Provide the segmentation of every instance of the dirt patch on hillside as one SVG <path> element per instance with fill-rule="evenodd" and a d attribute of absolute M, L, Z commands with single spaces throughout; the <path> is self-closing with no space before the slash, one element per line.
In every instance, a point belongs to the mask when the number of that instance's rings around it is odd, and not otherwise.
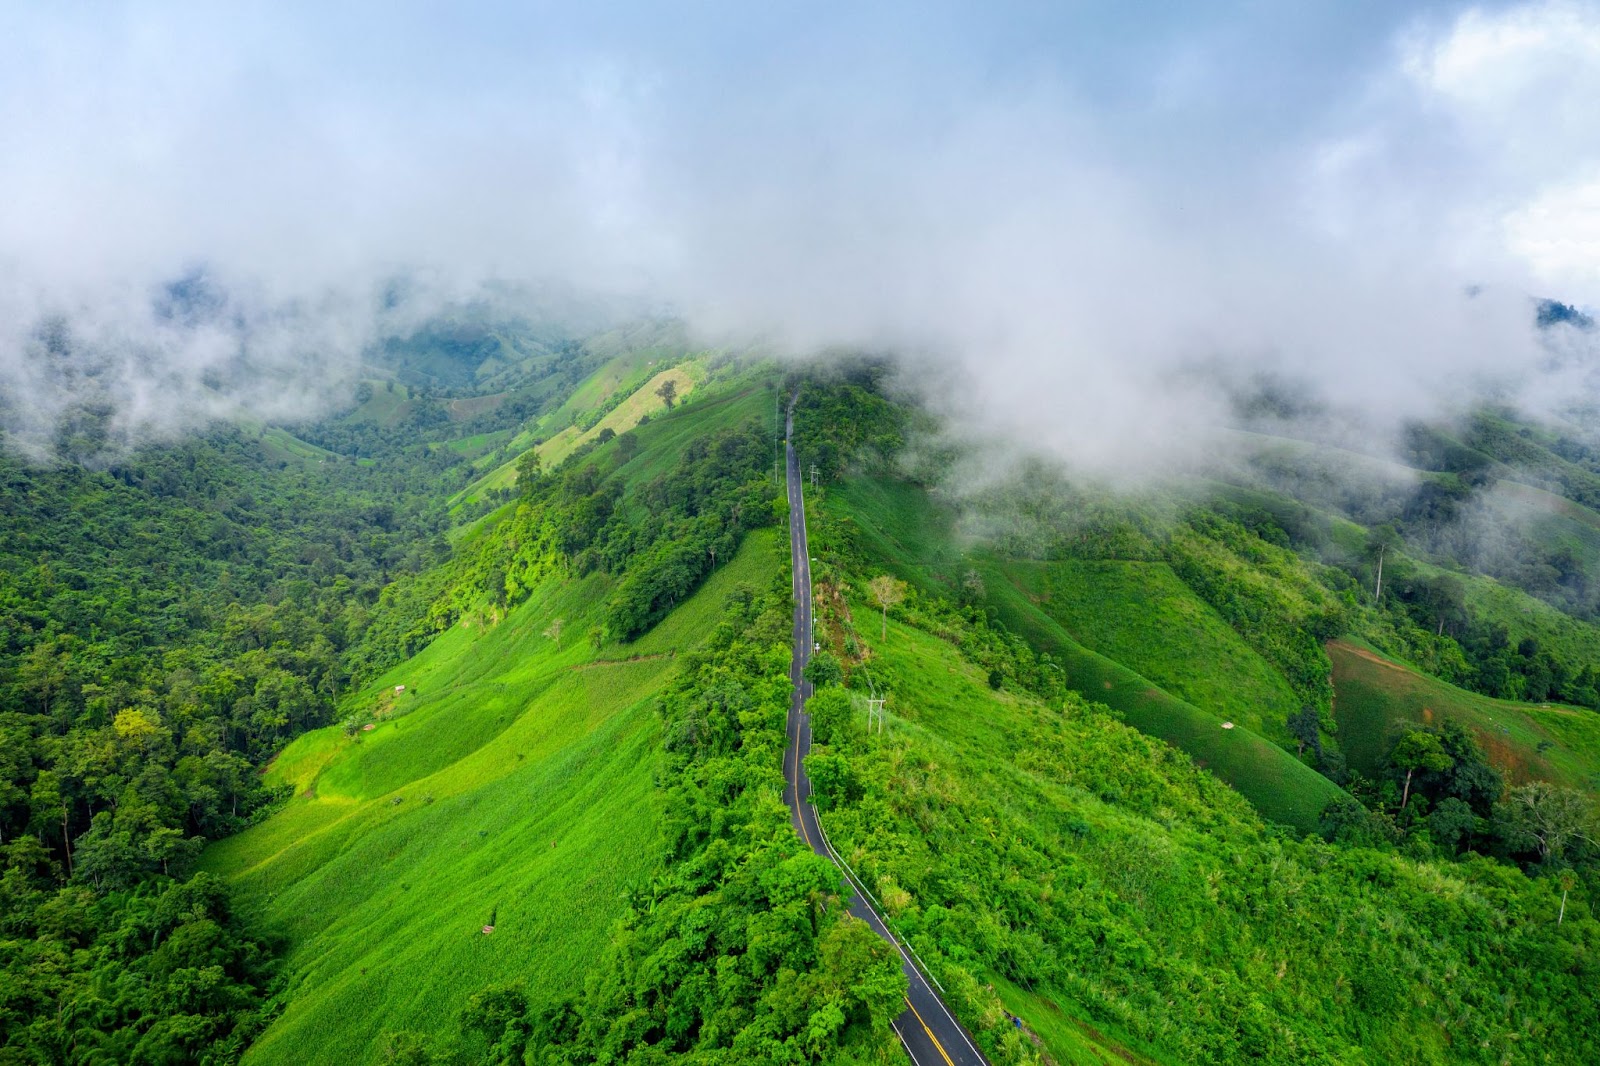
<path fill-rule="evenodd" d="M 1341 641 L 1330 641 L 1326 647 L 1331 652 L 1335 650 L 1348 653 L 1367 661 L 1401 673 L 1407 673 L 1406 669 L 1402 666 L 1386 659 L 1380 655 L 1367 649 Z"/>
<path fill-rule="evenodd" d="M 634 656 L 623 659 L 600 659 L 574 665 L 568 668 L 574 671 L 581 671 L 604 667 L 627 665 L 644 662 L 675 658 L 675 652 L 669 652 Z"/>
<path fill-rule="evenodd" d="M 1528 778 L 1526 767 L 1521 756 L 1512 745 L 1501 736 L 1479 729 L 1472 730 L 1491 765 L 1502 771 L 1513 784 L 1525 782 Z"/>

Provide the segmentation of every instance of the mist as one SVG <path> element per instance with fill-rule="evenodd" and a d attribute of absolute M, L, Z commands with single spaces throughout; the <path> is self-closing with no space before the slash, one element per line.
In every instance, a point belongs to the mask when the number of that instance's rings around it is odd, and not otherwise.
<path fill-rule="evenodd" d="M 1228 446 L 1239 393 L 1264 380 L 1287 382 L 1317 411 L 1318 432 L 1380 446 L 1411 419 L 1445 417 L 1485 394 L 1557 416 L 1595 396 L 1595 341 L 1580 329 L 1535 330 L 1535 300 L 1600 303 L 1600 58 L 1600 7 L 1574 3 L 1479 6 L 1314 4 L 1271 13 L 1246 4 L 1175 6 L 1154 24 L 1110 11 L 908 5 L 568 9 L 272 6 L 127 5 L 0 12 L 0 419 L 12 444 L 40 455 L 86 410 L 115 445 L 170 435 L 222 418 L 309 418 L 343 401 L 370 346 L 461 302 L 560 289 L 683 318 L 703 344 L 758 345 L 798 358 L 837 347 L 895 352 L 910 383 L 962 433 L 1114 481 L 1148 478 Z"/>

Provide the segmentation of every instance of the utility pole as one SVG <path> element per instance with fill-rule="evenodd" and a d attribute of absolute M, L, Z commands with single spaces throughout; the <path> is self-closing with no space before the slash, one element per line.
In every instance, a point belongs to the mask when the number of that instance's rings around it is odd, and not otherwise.
<path fill-rule="evenodd" d="M 886 698 L 869 698 L 868 703 L 869 718 L 868 723 L 868 730 L 870 734 L 875 723 L 878 727 L 877 732 L 881 734 L 886 726 L 886 712 L 885 708 Z"/>

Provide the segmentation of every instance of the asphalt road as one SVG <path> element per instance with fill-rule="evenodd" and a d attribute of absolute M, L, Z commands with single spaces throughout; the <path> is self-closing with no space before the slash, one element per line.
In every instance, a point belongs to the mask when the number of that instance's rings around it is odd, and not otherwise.
<path fill-rule="evenodd" d="M 803 485 L 793 444 L 793 406 L 792 401 L 786 423 L 786 470 L 793 566 L 794 635 L 791 677 L 793 688 L 788 719 L 788 740 L 784 769 L 786 783 L 785 797 L 796 831 L 813 851 L 840 866 L 850 892 L 849 912 L 867 923 L 899 952 L 909 985 L 905 1009 L 892 1024 L 916 1066 L 978 1066 L 987 1063 L 968 1033 L 961 1027 L 906 946 L 892 934 L 846 866 L 828 843 L 810 800 L 811 787 L 801 760 L 809 753 L 811 741 L 809 716 L 803 708 L 811 687 L 801 676 L 813 649 L 811 579 L 803 500 Z"/>

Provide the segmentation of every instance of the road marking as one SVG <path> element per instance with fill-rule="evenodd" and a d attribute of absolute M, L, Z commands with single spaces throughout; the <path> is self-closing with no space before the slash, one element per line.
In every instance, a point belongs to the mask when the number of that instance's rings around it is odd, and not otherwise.
<path fill-rule="evenodd" d="M 943 1059 L 947 1066 L 954 1066 L 953 1061 L 910 1000 L 908 996 L 904 998 L 906 1003 Z"/>

